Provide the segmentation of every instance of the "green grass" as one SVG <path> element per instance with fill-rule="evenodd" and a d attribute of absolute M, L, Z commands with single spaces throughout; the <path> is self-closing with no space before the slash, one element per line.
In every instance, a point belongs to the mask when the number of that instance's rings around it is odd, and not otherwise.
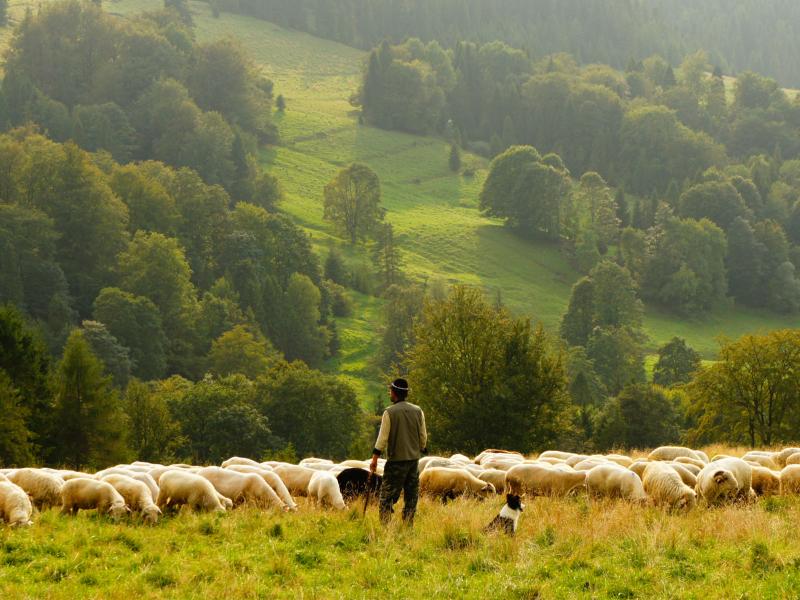
<path fill-rule="evenodd" d="M 363 521 L 359 506 L 340 513 L 311 509 L 303 501 L 297 514 L 277 514 L 242 508 L 219 517 L 184 513 L 151 527 L 110 521 L 87 514 L 65 519 L 54 509 L 37 516 L 34 527 L 14 530 L 0 527 L 0 597 L 65 599 L 86 598 L 511 598 L 782 598 L 800 595 L 800 541 L 794 532 L 800 513 L 799 499 L 776 497 L 752 507 L 728 507 L 711 510 L 697 509 L 684 516 L 618 502 L 591 502 L 581 497 L 567 500 L 541 499 L 529 500 L 516 538 L 481 533 L 481 528 L 495 516 L 503 500 L 460 500 L 446 506 L 423 500 L 413 532 L 395 524 L 385 531 L 378 523 L 374 507 Z"/>
<path fill-rule="evenodd" d="M 504 303 L 516 314 L 532 316 L 554 332 L 566 307 L 571 287 L 579 276 L 554 245 L 522 240 L 503 227 L 501 222 L 481 216 L 476 201 L 486 170 L 486 160 L 465 153 L 464 164 L 477 172 L 471 179 L 448 171 L 448 146 L 440 139 L 379 130 L 359 124 L 349 98 L 358 85 L 365 54 L 358 50 L 251 18 L 223 13 L 220 19 L 212 19 L 207 3 L 191 2 L 199 41 L 228 36 L 240 41 L 275 84 L 275 93 L 286 97 L 287 111 L 276 116 L 283 145 L 262 151 L 262 164 L 280 179 L 286 197 L 280 207 L 310 234 L 314 247 L 322 257 L 332 244 L 340 247 L 353 265 L 369 260 L 363 248 L 350 249 L 332 227 L 322 219 L 322 189 L 338 169 L 352 161 L 365 162 L 380 175 L 387 218 L 395 226 L 406 273 L 417 282 L 438 279 L 450 283 L 464 283 L 482 287 L 493 297 L 499 292 Z M 646 311 L 645 325 L 650 353 L 674 336 L 681 336 L 705 358 L 715 357 L 718 335 L 734 338 L 750 332 L 795 326 L 798 320 L 760 311 L 721 306 L 710 315 L 695 319 L 680 318 L 650 308 Z M 355 295 L 356 317 L 338 322 L 343 354 L 328 366 L 345 374 L 356 385 L 363 402 L 379 393 L 378 376 L 369 363 L 376 350 L 381 320 L 381 300 Z M 103 3 L 107 10 L 122 17 L 143 10 L 154 10 L 162 6 L 161 0 L 119 0 Z M 12 17 L 19 18 L 28 2 L 12 2 Z M 8 39 L 8 27 L 0 34 Z"/>

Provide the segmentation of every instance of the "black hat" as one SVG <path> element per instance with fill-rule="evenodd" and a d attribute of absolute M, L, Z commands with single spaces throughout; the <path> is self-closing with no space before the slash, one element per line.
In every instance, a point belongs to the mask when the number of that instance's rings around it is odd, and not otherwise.
<path fill-rule="evenodd" d="M 393 381 L 390 386 L 392 389 L 398 392 L 402 395 L 407 395 L 410 390 L 408 384 L 407 380 L 402 378 L 398 378 Z"/>

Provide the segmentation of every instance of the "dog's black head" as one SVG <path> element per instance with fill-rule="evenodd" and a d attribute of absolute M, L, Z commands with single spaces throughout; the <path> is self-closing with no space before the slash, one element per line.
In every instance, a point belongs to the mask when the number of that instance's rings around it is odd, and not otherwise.
<path fill-rule="evenodd" d="M 520 496 L 512 494 L 507 494 L 506 499 L 506 503 L 510 509 L 523 511 L 523 506 L 521 502 Z"/>

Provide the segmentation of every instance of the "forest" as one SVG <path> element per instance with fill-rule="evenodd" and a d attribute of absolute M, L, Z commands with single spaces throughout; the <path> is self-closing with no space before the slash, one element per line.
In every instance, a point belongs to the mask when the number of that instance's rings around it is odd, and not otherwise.
<path fill-rule="evenodd" d="M 369 161 L 337 159 L 337 170 L 312 199 L 337 243 L 324 247 L 288 204 L 281 179 L 317 176 L 300 168 L 289 174 L 265 167 L 264 156 L 288 143 L 279 135 L 294 107 L 237 39 L 200 37 L 195 22 L 198 4 L 169 0 L 159 9 L 118 16 L 93 3 L 65 0 L 27 11 L 15 24 L 6 54 L 0 97 L 0 401 L 0 465 L 47 464 L 94 468 L 126 460 L 215 462 L 234 454 L 291 459 L 313 454 L 338 458 L 368 452 L 385 399 L 363 395 L 337 368 L 343 342 L 340 330 L 366 301 L 380 301 L 377 350 L 366 359 L 368 377 L 380 382 L 393 373 L 406 373 L 435 433 L 432 449 L 472 451 L 507 446 L 529 453 L 553 445 L 582 451 L 645 447 L 674 442 L 771 444 L 791 440 L 800 420 L 793 398 L 800 380 L 800 338 L 789 328 L 721 340 L 717 360 L 707 361 L 679 335 L 666 340 L 648 364 L 643 317 L 651 306 L 680 321 L 702 318 L 720 306 L 745 307 L 792 321 L 800 309 L 800 103 L 779 85 L 793 76 L 755 63 L 733 81 L 722 73 L 749 60 L 717 46 L 697 51 L 675 37 L 645 35 L 647 22 L 674 29 L 702 9 L 687 3 L 666 22 L 659 3 L 630 2 L 629 29 L 641 37 L 604 50 L 578 31 L 570 38 L 584 48 L 555 48 L 542 31 L 506 28 L 490 15 L 507 17 L 532 5 L 513 4 L 503 13 L 492 3 L 459 2 L 468 17 L 444 22 L 452 3 L 443 0 L 412 11 L 415 19 L 390 19 L 399 3 L 337 4 L 336 18 L 324 18 L 330 2 L 211 4 L 211 22 L 223 11 L 242 12 L 367 48 L 361 78 L 349 98 L 354 127 L 414 134 L 412 149 L 422 140 L 445 140 L 450 174 L 474 186 L 476 212 L 502 225 L 509 238 L 553 250 L 578 273 L 557 328 L 551 329 L 503 304 L 503 291 L 414 276 L 387 199 L 397 184 L 385 185 Z M 596 15 L 598 32 L 610 16 L 596 4 L 582 16 Z M 539 3 L 567 20 L 574 5 Z M 343 27 L 352 10 L 372 22 Z"/>

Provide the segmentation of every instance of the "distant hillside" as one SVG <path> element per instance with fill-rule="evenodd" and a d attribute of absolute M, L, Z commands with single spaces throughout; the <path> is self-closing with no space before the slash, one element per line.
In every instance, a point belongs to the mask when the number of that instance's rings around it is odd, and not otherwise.
<path fill-rule="evenodd" d="M 713 62 L 729 73 L 752 70 L 775 78 L 787 86 L 800 84 L 800 63 L 796 60 L 800 47 L 796 34 L 800 21 L 800 4 L 791 0 L 734 1 L 729 0 L 502 0 L 219 0 L 225 10 L 250 15 L 360 48 L 370 48 L 386 38 L 398 43 L 410 37 L 439 41 L 450 46 L 461 40 L 484 42 L 500 40 L 527 50 L 536 57 L 556 52 L 568 52 L 584 63 L 605 63 L 621 68 L 631 59 L 642 59 L 656 52 L 676 65 L 683 56 L 700 48 L 707 50 Z"/>

